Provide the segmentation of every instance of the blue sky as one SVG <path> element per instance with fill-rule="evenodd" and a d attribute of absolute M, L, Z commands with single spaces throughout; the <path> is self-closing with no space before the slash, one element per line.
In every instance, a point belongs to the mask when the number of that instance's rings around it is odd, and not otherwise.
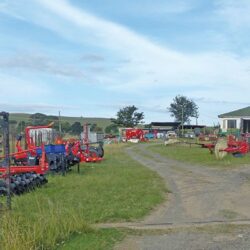
<path fill-rule="evenodd" d="M 184 95 L 194 100 L 199 107 L 199 123 L 212 125 L 217 123 L 219 114 L 250 105 L 249 93 L 250 89 L 250 1 L 246 0 L 147 0 L 128 1 L 114 0 L 99 1 L 75 0 L 0 0 L 0 109 L 12 112 L 42 112 L 56 115 L 60 109 L 62 115 L 98 117 L 114 117 L 119 109 L 128 105 L 134 105 L 144 112 L 146 122 L 173 120 L 166 109 L 177 94 Z"/>

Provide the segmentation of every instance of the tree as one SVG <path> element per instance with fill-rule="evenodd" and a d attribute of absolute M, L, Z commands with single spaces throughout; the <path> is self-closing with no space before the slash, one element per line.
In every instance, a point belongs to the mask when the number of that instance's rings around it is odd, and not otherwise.
<path fill-rule="evenodd" d="M 44 114 L 40 113 L 36 113 L 29 116 L 29 122 L 30 124 L 35 126 L 40 125 L 47 125 L 52 122 L 56 122 L 55 124 L 55 128 L 56 128 L 60 127 L 58 125 L 58 117 L 56 116 L 48 116 Z"/>
<path fill-rule="evenodd" d="M 92 124 L 91 123 L 90 130 L 92 132 L 103 132 L 103 130 L 100 126 L 99 128 L 96 123 Z"/>
<path fill-rule="evenodd" d="M 112 124 L 108 125 L 105 129 L 105 133 L 108 134 L 114 134 L 112 135 L 118 134 L 119 130 L 118 132 L 118 128 L 116 124 Z"/>
<path fill-rule="evenodd" d="M 61 122 L 61 128 L 63 133 L 68 133 L 70 131 L 71 127 L 70 123 L 66 121 L 67 122 Z"/>
<path fill-rule="evenodd" d="M 135 112 L 139 109 L 133 105 L 134 106 L 128 106 L 121 109 L 117 112 L 117 119 L 113 119 L 112 117 L 111 122 L 112 122 L 118 126 L 125 127 L 134 127 L 139 124 L 144 122 L 141 121 L 144 119 L 144 115 L 143 112 Z"/>
<path fill-rule="evenodd" d="M 82 126 L 80 122 L 76 122 L 72 124 L 70 130 L 71 133 L 75 135 L 79 135 L 83 130 Z"/>
<path fill-rule="evenodd" d="M 23 133 L 25 129 L 25 128 L 27 125 L 28 124 L 24 121 L 20 121 L 17 126 L 17 129 L 18 133 Z"/>
<path fill-rule="evenodd" d="M 178 95 L 173 100 L 173 101 L 168 109 L 168 110 L 171 114 L 172 117 L 175 117 L 175 121 L 179 121 L 183 123 L 182 124 L 191 122 L 190 121 L 190 117 L 195 117 L 197 120 L 198 116 L 199 118 L 198 107 L 194 101 L 184 96 Z"/>

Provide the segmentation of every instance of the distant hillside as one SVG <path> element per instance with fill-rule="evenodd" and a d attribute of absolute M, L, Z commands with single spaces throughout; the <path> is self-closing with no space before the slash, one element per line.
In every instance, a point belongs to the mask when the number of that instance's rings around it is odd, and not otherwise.
<path fill-rule="evenodd" d="M 72 124 L 75 122 L 97 124 L 97 126 L 102 128 L 105 129 L 105 127 L 106 127 L 111 124 L 110 118 L 101 118 L 83 117 L 77 117 L 61 116 L 61 120 L 62 122 L 66 122 L 66 121 Z M 17 122 L 24 121 L 26 122 L 29 121 L 29 117 L 33 114 L 21 113 L 11 113 L 10 116 L 10 120 L 16 120 Z"/>

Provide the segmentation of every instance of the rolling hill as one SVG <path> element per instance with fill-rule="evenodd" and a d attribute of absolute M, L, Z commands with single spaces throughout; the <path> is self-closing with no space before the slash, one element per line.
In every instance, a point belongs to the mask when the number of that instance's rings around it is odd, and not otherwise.
<path fill-rule="evenodd" d="M 61 120 L 62 122 L 66 122 L 66 121 L 72 124 L 75 122 L 79 122 L 82 124 L 84 123 L 97 124 L 97 126 L 102 128 L 105 129 L 105 127 L 106 127 L 111 124 L 110 118 L 104 118 L 86 117 L 75 117 L 65 116 L 61 116 Z M 30 120 L 30 118 L 29 118 L 31 114 L 25 113 L 10 113 L 10 120 L 14 120 L 18 122 L 22 121 L 26 121 L 26 122 Z"/>

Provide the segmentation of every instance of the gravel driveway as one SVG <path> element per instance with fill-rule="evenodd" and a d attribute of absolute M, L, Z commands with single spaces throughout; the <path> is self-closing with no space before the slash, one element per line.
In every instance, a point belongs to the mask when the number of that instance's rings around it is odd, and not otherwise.
<path fill-rule="evenodd" d="M 250 207 L 250 165 L 235 169 L 225 169 L 221 170 L 202 166 L 192 165 L 165 158 L 147 149 L 148 144 L 139 144 L 134 147 L 127 148 L 126 153 L 135 160 L 147 167 L 157 172 L 166 182 L 167 187 L 172 191 L 166 203 L 155 209 L 150 215 L 140 222 L 131 226 L 136 228 L 147 229 L 152 228 L 153 233 L 147 233 L 141 236 L 130 236 L 114 248 L 117 249 L 219 249 L 250 249 L 250 224 Z M 176 230 L 164 233 L 164 229 L 168 230 L 170 226 Z"/>

